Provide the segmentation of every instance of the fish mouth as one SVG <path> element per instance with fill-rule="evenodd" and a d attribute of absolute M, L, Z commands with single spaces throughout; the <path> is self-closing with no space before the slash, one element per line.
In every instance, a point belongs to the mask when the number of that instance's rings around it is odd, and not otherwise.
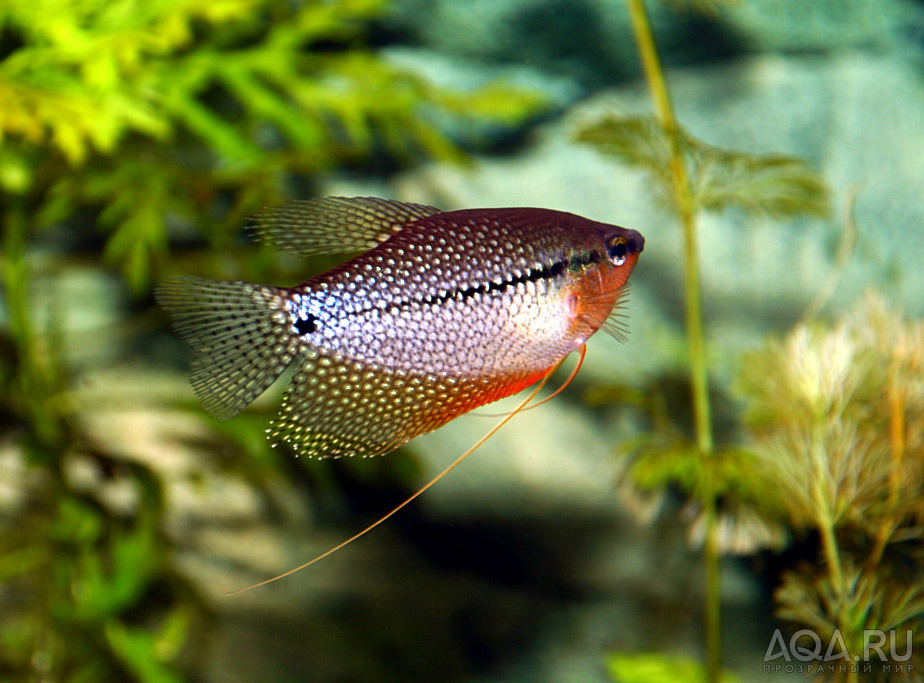
<path fill-rule="evenodd" d="M 630 254 L 636 254 L 640 253 L 644 250 L 645 242 L 645 238 L 638 231 L 627 229 L 625 237 L 626 239 L 627 249 Z"/>

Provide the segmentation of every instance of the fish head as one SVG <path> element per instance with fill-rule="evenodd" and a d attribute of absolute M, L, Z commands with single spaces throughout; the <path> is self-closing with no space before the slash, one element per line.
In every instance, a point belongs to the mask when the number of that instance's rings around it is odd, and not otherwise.
<path fill-rule="evenodd" d="M 581 342 L 602 327 L 618 338 L 624 337 L 621 325 L 616 320 L 616 311 L 627 290 L 626 286 L 645 244 L 645 239 L 638 231 L 618 226 L 594 222 L 585 232 L 583 242 L 594 256 L 585 267 L 571 273 L 570 281 L 567 286 L 568 294 L 565 299 L 567 314 L 572 318 L 572 332 L 577 342 Z"/>
<path fill-rule="evenodd" d="M 580 238 L 577 242 L 582 255 L 579 262 L 588 266 L 582 269 L 572 269 L 574 284 L 587 295 L 603 295 L 607 293 L 615 293 L 626 285 L 632 272 L 645 245 L 645 238 L 636 230 L 603 223 L 587 221 L 582 227 Z"/>
<path fill-rule="evenodd" d="M 603 248 L 606 258 L 601 264 L 602 273 L 608 289 L 621 287 L 626 284 L 630 275 L 636 264 L 640 254 L 644 250 L 645 239 L 638 231 L 617 226 L 606 226 L 601 235 L 603 242 Z"/>

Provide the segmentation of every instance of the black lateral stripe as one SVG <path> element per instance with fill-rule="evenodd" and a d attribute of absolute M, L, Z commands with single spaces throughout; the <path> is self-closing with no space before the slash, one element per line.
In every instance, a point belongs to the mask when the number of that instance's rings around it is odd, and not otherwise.
<path fill-rule="evenodd" d="M 490 282 L 461 289 L 451 290 L 439 295 L 429 295 L 420 299 L 408 300 L 392 303 L 386 308 L 404 308 L 416 305 L 438 305 L 457 298 L 463 300 L 473 297 L 480 293 L 497 292 L 529 282 L 536 282 L 540 280 L 549 280 L 558 277 L 568 268 L 572 269 L 599 262 L 601 258 L 601 254 L 595 250 L 586 254 L 573 256 L 567 259 L 563 259 L 536 270 L 530 269 L 522 275 L 498 282 Z M 355 312 L 349 315 L 361 315 L 377 309 L 370 307 Z"/>

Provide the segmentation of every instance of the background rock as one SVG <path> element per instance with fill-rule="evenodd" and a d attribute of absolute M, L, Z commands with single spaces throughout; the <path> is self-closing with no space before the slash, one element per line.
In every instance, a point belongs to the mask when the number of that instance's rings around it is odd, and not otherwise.
<path fill-rule="evenodd" d="M 570 78 L 587 90 L 595 90 L 640 75 L 625 0 L 472 0 L 461 4 L 452 0 L 396 0 L 384 25 L 404 42 L 435 50 L 447 56 L 468 58 L 488 64 L 526 65 L 562 77 Z M 814 0 L 750 0 L 738 2 L 714 2 L 719 11 L 702 13 L 691 9 L 692 2 L 646 2 L 663 60 L 670 65 L 710 62 L 764 52 L 831 53 L 860 48 L 887 54 L 920 51 L 924 12 L 918 3 L 907 0 Z"/>
<path fill-rule="evenodd" d="M 835 273 L 834 259 L 852 206 L 858 234 L 857 245 L 826 310 L 830 315 L 849 308 L 865 289 L 887 283 L 889 297 L 914 316 L 924 312 L 924 272 L 919 265 L 923 250 L 913 228 L 924 225 L 924 156 L 907 154 L 907 149 L 924 148 L 924 100 L 916 68 L 899 58 L 852 53 L 833 58 L 765 56 L 729 65 L 680 69 L 668 74 L 678 116 L 691 133 L 713 145 L 757 154 L 780 153 L 801 156 L 817 167 L 834 192 L 834 214 L 830 222 L 804 219 L 786 222 L 733 212 L 704 215 L 701 221 L 702 266 L 711 353 L 728 362 L 768 332 L 793 324 Z M 570 140 L 575 121 L 612 106 L 635 114 L 649 111 L 647 92 L 637 84 L 599 94 L 567 117 L 536 129 L 532 144 L 519 153 L 503 157 L 481 158 L 470 168 L 437 165 L 371 185 L 335 178 L 326 189 L 332 194 L 383 193 L 450 209 L 469 206 L 542 205 L 640 229 L 647 238 L 645 255 L 633 276 L 630 343 L 604 358 L 591 350 L 589 368 L 604 378 L 643 377 L 677 363 L 675 349 L 682 331 L 681 246 L 678 225 L 649 192 L 647 177 Z M 750 264 L 744 278 L 741 263 Z"/>

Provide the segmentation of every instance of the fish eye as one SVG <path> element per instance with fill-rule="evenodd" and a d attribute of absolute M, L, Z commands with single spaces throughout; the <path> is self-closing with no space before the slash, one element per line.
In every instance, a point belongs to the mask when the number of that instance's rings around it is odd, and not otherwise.
<path fill-rule="evenodd" d="M 616 236 L 608 241 L 607 246 L 607 254 L 610 260 L 615 266 L 622 266 L 626 261 L 629 250 L 626 238 L 621 236 Z"/>

